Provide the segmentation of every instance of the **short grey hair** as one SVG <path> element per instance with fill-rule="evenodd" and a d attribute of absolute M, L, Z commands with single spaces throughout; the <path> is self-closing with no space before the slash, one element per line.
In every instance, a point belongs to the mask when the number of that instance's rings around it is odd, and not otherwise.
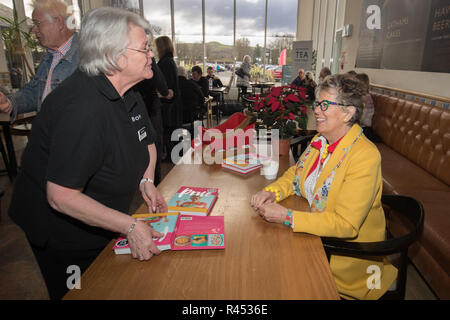
<path fill-rule="evenodd" d="M 130 25 L 134 25 L 143 28 L 146 33 L 151 37 L 151 31 L 149 22 L 140 16 L 132 12 L 116 8 L 108 7 L 101 7 L 88 12 L 81 24 L 80 35 L 79 58 L 79 65 L 80 69 L 92 76 L 102 73 L 107 75 L 111 75 L 116 71 L 121 71 L 117 63 L 118 58 L 125 53 L 129 41 L 128 36 Z"/>
<path fill-rule="evenodd" d="M 68 11 L 68 8 L 67 3 L 61 0 L 33 0 L 30 5 L 33 9 L 34 10 L 41 10 L 48 14 L 50 19 L 51 19 L 52 16 L 60 16 L 65 20 L 71 15 Z"/>
<path fill-rule="evenodd" d="M 316 97 L 318 97 L 323 90 L 331 94 L 336 94 L 336 102 L 343 105 L 354 106 L 356 110 L 354 114 L 348 123 L 350 127 L 359 122 L 364 106 L 364 97 L 366 93 L 364 84 L 355 77 L 347 74 L 340 74 L 336 75 L 331 75 L 326 77 L 318 86 L 316 90 Z M 346 107 L 341 107 L 346 111 Z"/>
<path fill-rule="evenodd" d="M 178 66 L 178 76 L 182 76 L 186 78 L 187 78 L 187 73 L 184 67 L 182 66 Z"/>

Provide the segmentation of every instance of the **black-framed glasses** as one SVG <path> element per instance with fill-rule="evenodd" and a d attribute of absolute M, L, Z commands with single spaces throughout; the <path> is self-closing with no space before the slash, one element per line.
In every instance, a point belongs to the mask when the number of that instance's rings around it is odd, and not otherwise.
<path fill-rule="evenodd" d="M 332 101 L 327 100 L 323 100 L 321 101 L 314 101 L 313 105 L 312 106 L 313 111 L 314 111 L 316 107 L 320 107 L 320 108 L 323 112 L 327 111 L 330 105 L 341 106 L 349 106 L 351 105 L 346 105 L 337 103 Z"/>

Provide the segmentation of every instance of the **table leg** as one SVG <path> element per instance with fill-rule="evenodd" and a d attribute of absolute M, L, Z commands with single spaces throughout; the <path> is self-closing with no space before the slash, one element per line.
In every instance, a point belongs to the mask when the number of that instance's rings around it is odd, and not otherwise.
<path fill-rule="evenodd" d="M 2 125 L 3 129 L 6 146 L 9 160 L 9 165 L 10 171 L 13 176 L 17 176 L 17 163 L 11 134 L 10 127 L 9 125 Z"/>
<path fill-rule="evenodd" d="M 210 128 L 212 127 L 212 105 L 211 101 L 208 101 L 207 104 L 207 127 Z"/>

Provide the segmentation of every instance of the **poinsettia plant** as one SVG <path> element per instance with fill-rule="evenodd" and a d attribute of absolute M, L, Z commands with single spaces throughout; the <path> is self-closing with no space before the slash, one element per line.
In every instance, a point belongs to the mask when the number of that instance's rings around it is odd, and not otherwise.
<path fill-rule="evenodd" d="M 302 87 L 291 86 L 272 87 L 264 96 L 255 95 L 257 96 L 251 99 L 254 100 L 253 109 L 257 116 L 255 130 L 262 129 L 278 129 L 280 139 L 288 139 L 294 136 L 297 128 L 306 129 L 307 121 L 307 108 L 305 104 L 306 89 Z"/>

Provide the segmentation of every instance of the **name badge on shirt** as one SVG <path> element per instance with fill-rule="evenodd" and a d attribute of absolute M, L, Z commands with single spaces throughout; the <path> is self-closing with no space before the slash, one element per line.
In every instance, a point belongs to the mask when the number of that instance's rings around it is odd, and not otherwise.
<path fill-rule="evenodd" d="M 139 141 L 141 141 L 147 137 L 146 128 L 145 126 L 143 127 L 142 128 L 138 130 L 138 135 Z"/>

